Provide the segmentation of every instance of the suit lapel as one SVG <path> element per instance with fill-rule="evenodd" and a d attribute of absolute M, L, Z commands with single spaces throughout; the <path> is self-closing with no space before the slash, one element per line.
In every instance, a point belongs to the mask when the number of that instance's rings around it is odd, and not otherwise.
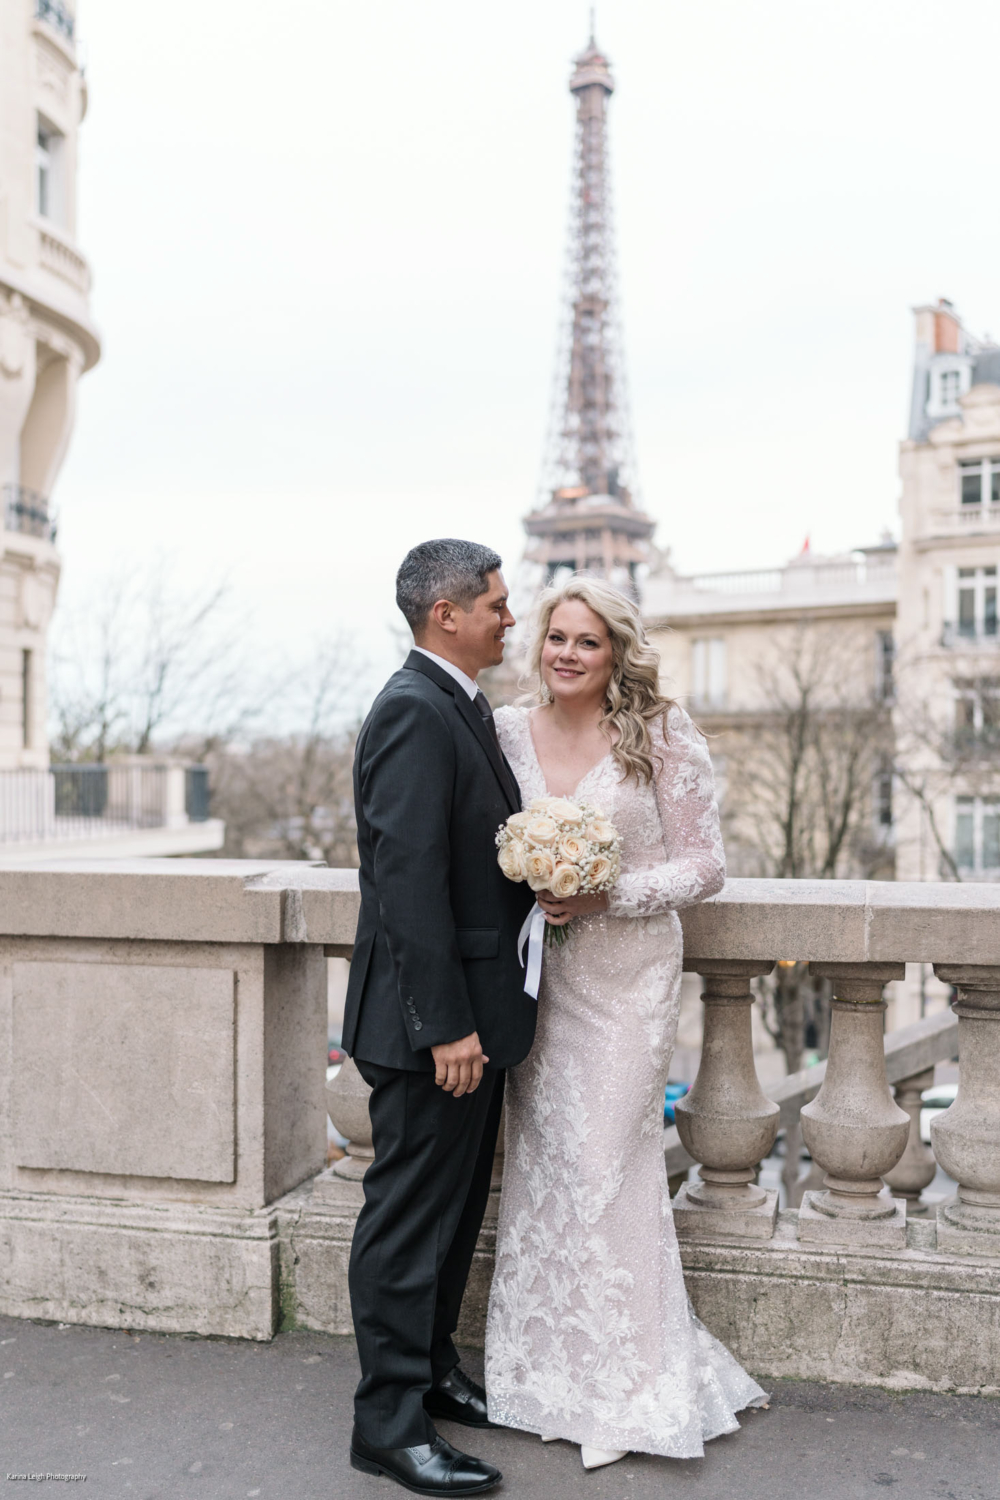
<path fill-rule="evenodd" d="M 521 805 L 519 789 L 511 771 L 479 712 L 463 688 L 434 662 L 419 652 L 412 651 L 404 664 L 404 668 L 420 671 L 452 696 L 457 710 L 470 728 L 484 751 L 499 782 L 512 811 L 520 811 Z"/>

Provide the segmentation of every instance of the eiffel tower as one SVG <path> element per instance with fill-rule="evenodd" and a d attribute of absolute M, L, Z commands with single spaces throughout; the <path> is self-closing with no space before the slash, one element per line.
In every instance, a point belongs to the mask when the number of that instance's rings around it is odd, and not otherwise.
<path fill-rule="evenodd" d="M 608 155 L 607 106 L 615 86 L 607 59 L 594 40 L 592 13 L 589 46 L 576 58 L 569 86 L 577 109 L 565 319 L 560 335 L 552 416 L 538 504 L 523 521 L 529 539 L 524 558 L 541 582 L 550 582 L 567 569 L 597 573 L 637 599 L 640 566 L 648 561 L 655 522 L 634 505 L 635 478 L 617 303 Z"/>

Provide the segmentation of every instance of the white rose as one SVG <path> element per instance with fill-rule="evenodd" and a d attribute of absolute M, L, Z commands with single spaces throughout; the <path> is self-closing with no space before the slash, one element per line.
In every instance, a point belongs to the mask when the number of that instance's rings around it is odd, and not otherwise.
<path fill-rule="evenodd" d="M 577 805 L 566 799 L 554 798 L 549 800 L 548 812 L 549 816 L 559 822 L 574 824 L 580 824 L 583 820 L 583 813 Z"/>
<path fill-rule="evenodd" d="M 555 863 L 550 853 L 543 849 L 532 849 L 527 852 L 525 861 L 527 882 L 533 891 L 547 890 L 555 869 Z"/>
<path fill-rule="evenodd" d="M 614 871 L 613 863 L 607 856 L 599 855 L 593 858 L 587 866 L 584 872 L 585 877 L 594 890 L 609 886 L 612 882 Z"/>
<path fill-rule="evenodd" d="M 544 847 L 551 846 L 556 840 L 558 833 L 557 825 L 550 817 L 542 816 L 535 816 L 530 821 L 525 830 L 525 838 L 532 845 Z"/>
<path fill-rule="evenodd" d="M 581 880 L 578 870 L 572 864 L 557 864 L 552 877 L 549 888 L 555 897 L 562 899 L 576 895 L 580 888 Z"/>
<path fill-rule="evenodd" d="M 585 831 L 586 838 L 592 842 L 602 846 L 610 845 L 616 837 L 616 831 L 610 823 L 602 819 L 596 818 L 588 825 Z"/>
<path fill-rule="evenodd" d="M 518 840 L 510 840 L 500 851 L 498 858 L 498 864 L 505 877 L 514 882 L 521 882 L 525 880 L 527 873 L 524 846 Z"/>
<path fill-rule="evenodd" d="M 584 840 L 574 834 L 567 834 L 561 839 L 557 851 L 559 858 L 572 864 L 577 864 L 586 852 L 586 844 Z"/>
<path fill-rule="evenodd" d="M 507 821 L 506 827 L 514 832 L 522 833 L 530 821 L 530 813 L 523 811 L 514 814 L 509 817 Z"/>

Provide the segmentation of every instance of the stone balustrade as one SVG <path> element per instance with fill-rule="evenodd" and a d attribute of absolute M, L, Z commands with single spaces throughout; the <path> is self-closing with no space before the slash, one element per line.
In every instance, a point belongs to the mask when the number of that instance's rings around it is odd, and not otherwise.
<path fill-rule="evenodd" d="M 362 1080 L 350 1066 L 325 1094 L 325 956 L 349 957 L 359 902 L 355 873 L 302 865 L 215 861 L 140 861 L 0 870 L 0 1308 L 6 1313 L 126 1326 L 270 1337 L 280 1319 L 335 1332 L 350 1331 L 345 1271 L 370 1145 Z M 996 1392 L 1000 1310 L 1000 886 L 731 881 L 717 898 L 682 914 L 687 968 L 703 977 L 705 1023 L 701 1070 L 664 1143 L 670 1172 L 694 1159 L 699 1169 L 674 1202 L 690 1294 L 701 1317 L 758 1374 Z M 833 980 L 834 1012 L 828 1062 L 785 1080 L 766 1097 L 755 1075 L 750 1029 L 751 979 L 792 957 Z M 936 1061 L 960 1052 L 959 1098 L 933 1125 L 934 1155 L 958 1185 L 956 1196 L 923 1217 L 914 1211 L 936 1165 L 919 1139 L 919 1093 Z M 958 994 L 953 1011 L 883 1037 L 884 989 L 912 960 L 929 964 Z M 796 1118 L 823 1179 L 795 1212 L 756 1184 L 756 1165 Z M 481 1337 L 496 1217 L 493 1195 L 463 1313 L 463 1337 Z M 324 1169 L 325 1106 L 351 1143 L 346 1160 Z"/>

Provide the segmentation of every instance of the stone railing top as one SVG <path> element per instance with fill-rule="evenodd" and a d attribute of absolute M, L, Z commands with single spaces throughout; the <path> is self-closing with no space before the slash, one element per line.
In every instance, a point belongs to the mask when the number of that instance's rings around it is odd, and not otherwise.
<path fill-rule="evenodd" d="M 357 871 L 289 861 L 147 859 L 60 861 L 22 866 L 0 864 L 0 934 L 268 943 L 307 942 L 348 949 L 354 937 L 359 905 Z M 1000 884 L 851 882 L 735 879 L 717 897 L 682 912 L 686 969 L 696 969 L 699 959 L 791 959 L 851 963 L 922 962 L 1000 965 Z"/>
<path fill-rule="evenodd" d="M 0 935 L 277 944 L 306 941 L 344 943 L 353 940 L 359 901 L 356 872 L 296 862 L 151 858 L 132 860 L 62 860 L 23 866 L 0 864 Z"/>
<path fill-rule="evenodd" d="M 697 968 L 697 959 L 787 959 L 852 963 L 877 962 L 908 962 L 1000 964 L 1000 884 L 733 879 L 714 898 L 680 913 L 684 932 L 685 969 Z"/>

